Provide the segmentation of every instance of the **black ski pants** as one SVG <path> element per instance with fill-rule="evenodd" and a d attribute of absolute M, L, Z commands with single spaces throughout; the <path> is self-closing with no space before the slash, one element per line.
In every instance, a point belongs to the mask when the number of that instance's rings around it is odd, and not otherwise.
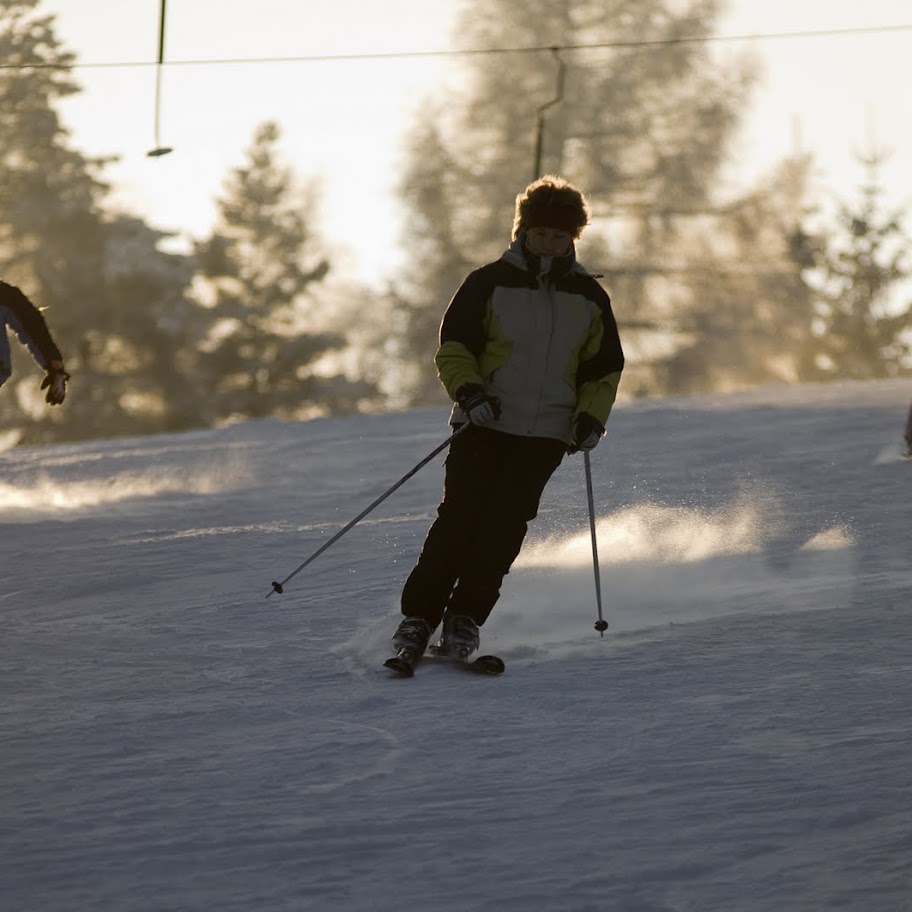
<path fill-rule="evenodd" d="M 418 562 L 408 578 L 401 597 L 402 614 L 425 618 L 433 631 L 446 613 L 466 616 L 483 625 L 497 601 L 503 579 L 520 551 L 530 521 L 536 517 L 542 492 L 566 452 L 566 444 L 556 439 L 510 435 L 490 429 L 471 427 L 453 440 L 446 461 L 444 496 L 425 541 Z"/>

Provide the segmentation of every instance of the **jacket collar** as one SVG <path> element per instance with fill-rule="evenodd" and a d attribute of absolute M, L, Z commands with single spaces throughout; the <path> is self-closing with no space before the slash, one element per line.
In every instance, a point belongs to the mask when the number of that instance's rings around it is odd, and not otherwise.
<path fill-rule="evenodd" d="M 525 235 L 521 232 L 502 255 L 501 259 L 537 277 L 541 276 L 540 268 L 541 264 L 541 258 L 525 249 Z M 553 259 L 547 277 L 553 280 L 562 278 L 572 273 L 580 275 L 589 275 L 588 271 L 576 260 L 575 245 L 571 244 L 569 252 L 563 256 Z"/>

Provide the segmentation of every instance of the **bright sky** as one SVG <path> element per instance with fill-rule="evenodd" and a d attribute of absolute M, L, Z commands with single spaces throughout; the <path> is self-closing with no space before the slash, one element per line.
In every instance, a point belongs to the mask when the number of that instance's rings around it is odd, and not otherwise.
<path fill-rule="evenodd" d="M 393 192 L 402 139 L 416 107 L 429 92 L 441 92 L 451 70 L 445 59 L 430 57 L 383 60 L 264 63 L 261 59 L 450 49 L 449 28 L 457 0 L 255 0 L 167 0 L 165 60 L 161 90 L 160 140 L 175 151 L 157 159 L 145 155 L 155 144 L 155 80 L 160 0 L 45 0 L 39 11 L 58 15 L 58 35 L 84 64 L 138 63 L 135 67 L 80 67 L 76 76 L 86 91 L 65 103 L 62 112 L 79 148 L 90 155 L 119 155 L 122 161 L 108 171 L 119 201 L 157 227 L 201 237 L 212 223 L 215 197 L 228 170 L 242 162 L 256 124 L 271 118 L 281 123 L 285 158 L 303 177 L 319 176 L 325 189 L 318 223 L 330 242 L 351 252 L 336 262 L 336 270 L 379 286 L 395 265 L 400 214 Z M 727 178 L 737 186 L 750 184 L 797 145 L 817 155 L 819 183 L 823 191 L 850 199 L 863 175 L 854 155 L 868 147 L 870 138 L 894 152 L 882 175 L 893 205 L 912 207 L 912 115 L 904 96 L 912 80 L 912 29 L 902 31 L 713 44 L 718 56 L 751 47 L 764 68 Z M 717 34 L 737 35 L 912 25 L 910 0 L 868 0 L 863 4 L 841 4 L 823 0 L 732 0 Z M 234 61 L 255 58 L 261 62 L 179 63 L 204 60 Z"/>

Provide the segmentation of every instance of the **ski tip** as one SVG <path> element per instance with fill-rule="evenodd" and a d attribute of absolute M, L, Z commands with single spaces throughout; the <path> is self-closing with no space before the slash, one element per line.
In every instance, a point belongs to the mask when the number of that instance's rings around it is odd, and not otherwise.
<path fill-rule="evenodd" d="M 414 675 L 414 669 L 412 665 L 404 659 L 397 657 L 393 657 L 384 661 L 384 667 L 393 672 L 395 676 L 409 678 Z"/>
<path fill-rule="evenodd" d="M 502 674 L 505 670 L 505 664 L 502 659 L 497 656 L 491 655 L 484 655 L 478 657 L 471 662 L 467 663 L 470 668 L 481 674 L 496 675 Z"/>

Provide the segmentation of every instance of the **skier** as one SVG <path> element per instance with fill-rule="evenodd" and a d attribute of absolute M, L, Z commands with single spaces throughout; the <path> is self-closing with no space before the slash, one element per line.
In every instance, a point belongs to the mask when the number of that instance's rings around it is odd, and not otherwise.
<path fill-rule="evenodd" d="M 548 175 L 530 184 L 516 199 L 511 246 L 499 259 L 470 273 L 443 314 L 435 360 L 439 378 L 453 402 L 451 426 L 471 425 L 453 439 L 446 461 L 443 497 L 416 564 L 401 593 L 402 620 L 392 638 L 398 655 L 411 663 L 422 656 L 435 629 L 443 622 L 438 652 L 462 660 L 479 648 L 479 632 L 499 597 L 502 581 L 521 549 L 529 521 L 536 516 L 542 491 L 565 454 L 590 450 L 598 444 L 616 396 L 624 358 L 608 294 L 576 260 L 575 243 L 590 220 L 583 192 L 560 177 Z"/>
<path fill-rule="evenodd" d="M 11 375 L 12 371 L 10 350 L 7 327 L 13 330 L 22 344 L 26 346 L 35 361 L 46 373 L 40 388 L 47 390 L 45 398 L 50 405 L 62 405 L 66 395 L 66 385 L 69 375 L 65 370 L 61 353 L 53 339 L 41 313 L 19 288 L 0 281 L 0 353 L 0 387 Z"/>

